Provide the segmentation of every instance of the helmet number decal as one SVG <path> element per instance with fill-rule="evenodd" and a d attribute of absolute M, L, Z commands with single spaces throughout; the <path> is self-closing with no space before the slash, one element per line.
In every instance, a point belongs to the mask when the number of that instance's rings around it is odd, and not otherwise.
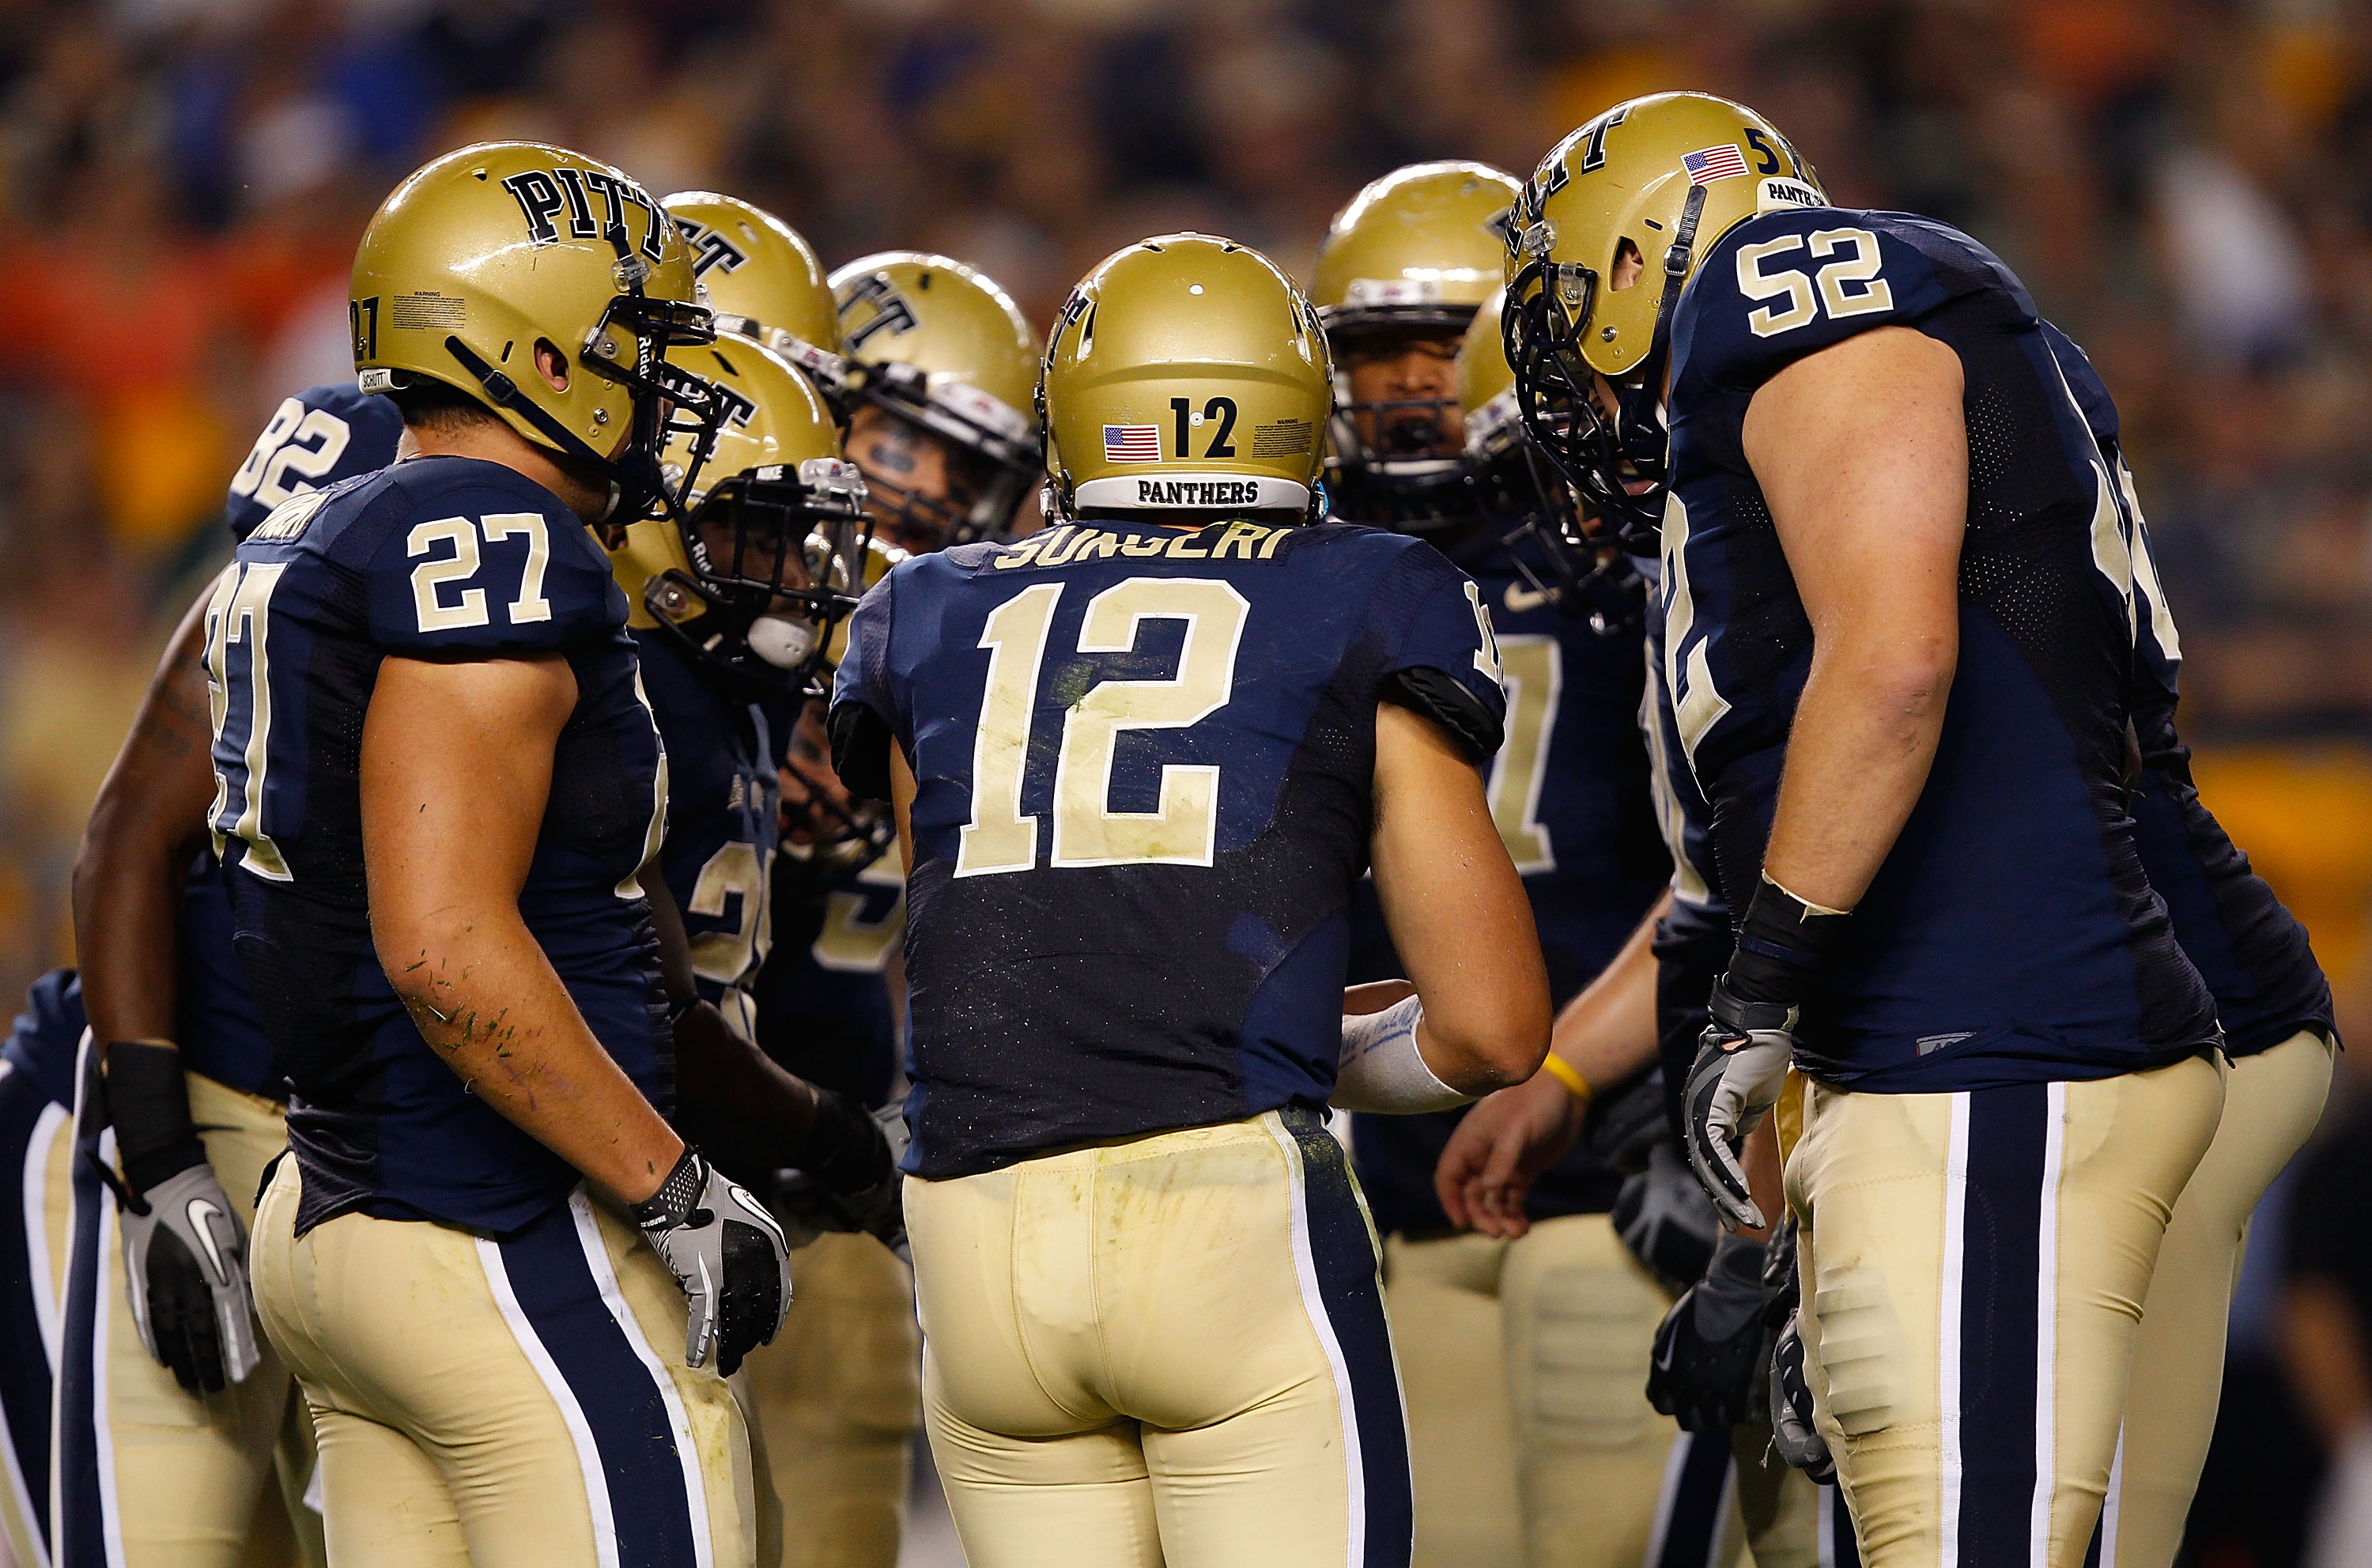
<path fill-rule="evenodd" d="M 376 358 L 379 297 L 374 295 L 358 300 L 350 300 L 350 324 L 355 357 L 358 362 Z"/>
<path fill-rule="evenodd" d="M 1766 241 L 1740 246 L 1736 261 L 1738 287 L 1746 297 L 1756 300 L 1786 299 L 1785 306 L 1765 305 L 1748 313 L 1749 329 L 1758 337 L 1773 336 L 1805 326 L 1819 317 L 1823 308 L 1831 320 L 1891 310 L 1894 304 L 1889 284 L 1879 275 L 1883 259 L 1875 234 L 1860 227 L 1820 230 L 1809 237 L 1784 235 Z M 1812 276 L 1795 269 L 1764 270 L 1766 261 L 1802 250 L 1815 259 L 1832 258 Z"/>
<path fill-rule="evenodd" d="M 328 474 L 350 445 L 352 432 L 346 421 L 324 409 L 308 409 L 299 399 L 285 399 L 227 487 L 233 494 L 250 497 L 262 505 L 275 508 L 294 495 L 314 490 L 310 482 Z"/>
<path fill-rule="evenodd" d="M 1098 680 L 1063 710 L 1054 761 L 1052 867 L 1069 868 L 1147 864 L 1210 866 L 1215 854 L 1220 769 L 1209 764 L 1165 764 L 1160 768 L 1157 807 L 1150 812 L 1113 811 L 1110 803 L 1119 738 L 1130 730 L 1192 728 L 1229 702 L 1250 604 L 1232 585 L 1218 579 L 1135 577 L 1099 591 L 1087 605 L 1076 645 L 1080 655 L 1132 653 L 1145 620 L 1178 620 L 1186 623 L 1174 678 Z M 956 877 L 1032 870 L 1040 838 L 1038 816 L 1021 811 L 1026 769 L 1032 756 L 1040 671 L 1064 585 L 1045 582 L 1024 589 L 990 614 L 978 645 L 992 651 L 976 731 L 971 781 L 972 818 L 960 830 Z"/>
<path fill-rule="evenodd" d="M 1743 130 L 1743 137 L 1750 149 L 1757 156 L 1756 173 L 1767 176 L 1781 173 L 1782 166 L 1779 157 L 1759 127 L 1748 126 Z"/>
<path fill-rule="evenodd" d="M 1183 397 L 1169 400 L 1174 419 L 1176 458 L 1185 459 L 1193 456 L 1189 447 L 1191 427 L 1216 421 L 1217 428 L 1202 456 L 1213 459 L 1230 459 L 1238 455 L 1230 438 L 1238 418 L 1237 403 L 1228 397 L 1213 397 L 1207 401 L 1201 414 L 1191 413 L 1191 400 Z"/>

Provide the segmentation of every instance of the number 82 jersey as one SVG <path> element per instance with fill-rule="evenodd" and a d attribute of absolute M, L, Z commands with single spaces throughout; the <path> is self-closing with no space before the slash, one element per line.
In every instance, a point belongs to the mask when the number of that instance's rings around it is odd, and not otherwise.
<path fill-rule="evenodd" d="M 351 1209 L 507 1232 L 566 1196 L 576 1173 L 476 1098 L 417 1032 L 382 972 L 370 935 L 361 827 L 360 769 L 365 716 L 383 660 L 557 656 L 570 663 L 578 698 L 554 748 L 549 798 L 518 909 L 596 1036 L 647 1096 L 664 1102 L 667 1036 L 655 941 L 635 873 L 656 850 L 665 790 L 664 758 L 609 562 L 581 521 L 544 488 L 501 464 L 432 456 L 286 500 L 252 530 L 218 582 L 208 609 L 207 656 L 218 790 L 211 819 L 237 909 L 234 939 L 279 1067 L 293 1086 L 289 1136 L 304 1177 L 300 1230 Z"/>
<path fill-rule="evenodd" d="M 916 777 L 906 941 L 913 1139 L 907 1168 L 932 1179 L 974 1173 L 1063 1145 L 1226 1121 L 1331 1095 L 1353 890 L 1367 862 L 1378 700 L 1396 699 L 1440 721 L 1478 759 L 1496 753 L 1504 711 L 1500 661 L 1473 583 L 1426 543 L 1344 524 L 1278 529 L 1238 520 L 1187 532 L 1132 520 L 1061 525 L 1013 546 L 970 545 L 902 563 L 862 601 L 837 679 L 831 721 L 841 774 L 857 793 L 884 797 L 892 736 Z"/>

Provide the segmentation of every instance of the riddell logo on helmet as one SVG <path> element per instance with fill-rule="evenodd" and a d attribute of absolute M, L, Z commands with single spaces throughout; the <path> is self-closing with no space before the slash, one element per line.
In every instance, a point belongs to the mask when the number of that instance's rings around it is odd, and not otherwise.
<path fill-rule="evenodd" d="M 1259 503 L 1259 485 L 1251 481 L 1170 480 L 1140 479 L 1136 482 L 1137 503 L 1144 505 L 1204 507 L 1255 505 Z"/>

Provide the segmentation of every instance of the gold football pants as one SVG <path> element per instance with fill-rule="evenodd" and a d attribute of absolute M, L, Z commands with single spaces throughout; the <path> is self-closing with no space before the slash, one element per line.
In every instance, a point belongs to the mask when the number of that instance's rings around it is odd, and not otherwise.
<path fill-rule="evenodd" d="M 2170 1568 L 2212 1439 L 2219 1401 L 2231 1296 L 2238 1275 L 2249 1220 L 2262 1194 L 2315 1129 L 2329 1092 L 2333 1046 L 2321 1033 L 2308 1030 L 2262 1052 L 2234 1061 L 2227 1071 L 2224 1108 L 2212 1143 L 2178 1201 L 2160 1249 L 2135 1343 L 2134 1364 L 2149 1371 L 2134 1382 L 2102 1521 L 2100 1562 L 2108 1568 Z"/>
<path fill-rule="evenodd" d="M 2117 1444 L 2137 1326 L 2170 1213 L 2215 1133 L 2224 1092 L 2219 1063 L 2201 1055 L 2156 1071 L 2084 1083 L 2040 1083 L 1952 1094 L 1860 1095 L 1808 1084 L 1782 1123 L 1787 1196 L 1802 1223 L 1803 1330 L 1820 1428 L 1834 1457 L 1870 1568 L 1935 1568 L 1962 1563 L 2079 1568 L 2095 1531 Z"/>
<path fill-rule="evenodd" d="M 868 1236 L 827 1234 L 792 1256 L 796 1292 L 785 1324 L 774 1342 L 752 1352 L 744 1365 L 774 1491 L 785 1508 L 782 1568 L 896 1568 L 905 1508 L 913 1435 L 920 1421 L 920 1345 L 910 1271 L 880 1243 Z"/>
<path fill-rule="evenodd" d="M 994 1172 L 905 1185 L 924 1348 L 924 1414 L 936 1461 L 971 1568 L 1332 1568 L 1407 1563 L 1411 1528 L 1406 1440 L 1370 1223 L 1344 1152 L 1314 1115 L 1297 1109 L 1032 1158 Z"/>
<path fill-rule="evenodd" d="M 665 1562 L 750 1568 L 756 1551 L 756 1503 L 749 1435 L 732 1390 L 715 1370 L 683 1365 L 687 1303 L 663 1262 L 631 1226 L 577 1192 L 527 1226 L 498 1240 L 441 1225 L 346 1214 L 295 1237 L 299 1176 L 293 1159 L 282 1163 L 260 1207 L 253 1248 L 254 1291 L 264 1330 L 303 1387 L 318 1433 L 330 1556 L 338 1568 L 622 1567 Z"/>
<path fill-rule="evenodd" d="M 54 1430 L 53 1522 L 57 1568 L 234 1568 L 324 1561 L 321 1516 L 303 1501 L 314 1470 L 310 1427 L 286 1367 L 268 1344 L 259 1344 L 260 1364 L 245 1380 L 218 1393 L 191 1393 L 142 1346 L 131 1314 L 115 1199 L 87 1168 L 75 1170 L 73 1252 L 65 1295 Z M 192 1073 L 185 1074 L 192 1119 L 236 1217 L 252 1237 L 255 1197 L 263 1169 L 286 1145 L 281 1105 Z M 76 1141 L 111 1158 L 113 1139 L 84 1125 Z"/>

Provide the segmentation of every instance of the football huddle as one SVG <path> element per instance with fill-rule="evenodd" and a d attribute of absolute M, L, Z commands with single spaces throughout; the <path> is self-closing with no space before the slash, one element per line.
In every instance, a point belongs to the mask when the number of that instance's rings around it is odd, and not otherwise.
<path fill-rule="evenodd" d="M 2217 1418 L 2227 1318 L 2249 1216 L 2322 1113 L 2337 1043 L 2331 993 L 2304 933 L 2202 802 L 2176 720 L 2180 655 L 2108 386 L 1984 245 L 1926 216 L 1838 208 L 1780 126 L 1727 99 L 1669 91 L 1608 109 L 1518 178 L 1476 161 L 1412 163 L 1371 182 L 1334 216 L 1306 282 L 1224 236 L 1164 233 L 1107 256 L 1040 332 L 993 278 L 946 255 L 886 250 L 831 270 L 787 224 L 731 194 L 652 192 L 608 164 L 540 142 L 481 142 L 432 160 L 387 194 L 352 261 L 352 377 L 288 392 L 227 486 L 236 557 L 186 609 L 101 790 L 73 871 L 76 967 L 40 979 L 0 1053 L 0 1545 L 20 1568 L 893 1568 L 919 1433 L 972 1568 L 2172 1568 Z"/>

